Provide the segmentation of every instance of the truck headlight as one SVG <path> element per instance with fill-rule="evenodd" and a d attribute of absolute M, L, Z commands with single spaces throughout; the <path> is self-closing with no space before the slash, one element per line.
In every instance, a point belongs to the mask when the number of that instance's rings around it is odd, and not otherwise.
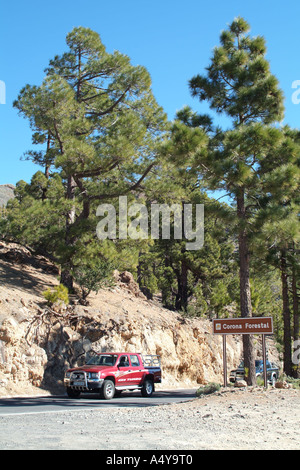
<path fill-rule="evenodd" d="M 67 372 L 69 371 L 65 372 L 65 378 L 70 378 L 71 372 Z"/>
<path fill-rule="evenodd" d="M 89 376 L 90 378 L 95 379 L 99 379 L 99 373 L 90 373 Z"/>

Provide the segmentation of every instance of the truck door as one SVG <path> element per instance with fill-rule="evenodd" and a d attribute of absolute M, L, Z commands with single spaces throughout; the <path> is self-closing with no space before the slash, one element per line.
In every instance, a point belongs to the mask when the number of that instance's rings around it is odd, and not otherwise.
<path fill-rule="evenodd" d="M 135 354 L 130 354 L 131 370 L 132 371 L 131 376 L 131 383 L 134 385 L 140 385 L 142 381 L 144 373 L 144 371 L 143 373 L 144 368 L 143 364 L 141 364 L 139 356 Z"/>
<path fill-rule="evenodd" d="M 130 378 L 131 370 L 128 355 L 124 355 L 120 356 L 119 361 L 117 364 L 118 369 L 118 373 L 116 375 L 116 386 L 126 386 L 131 384 L 129 378 Z"/>

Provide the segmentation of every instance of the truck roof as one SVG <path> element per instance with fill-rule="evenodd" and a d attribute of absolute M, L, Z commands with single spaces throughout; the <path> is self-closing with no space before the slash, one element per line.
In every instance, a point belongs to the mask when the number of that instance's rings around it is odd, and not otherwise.
<path fill-rule="evenodd" d="M 110 354 L 119 355 L 138 354 L 142 354 L 138 352 L 112 352 L 108 351 L 106 352 L 98 352 L 94 354 L 99 355 L 105 354 L 108 355 Z"/>

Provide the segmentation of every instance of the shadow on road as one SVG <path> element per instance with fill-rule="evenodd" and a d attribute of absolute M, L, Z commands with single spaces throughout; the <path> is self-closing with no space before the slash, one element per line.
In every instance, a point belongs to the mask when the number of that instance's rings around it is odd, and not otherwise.
<path fill-rule="evenodd" d="M 47 411 L 52 411 L 62 409 L 76 409 L 110 407 L 141 407 L 154 406 L 171 403 L 177 403 L 191 400 L 195 398 L 195 390 L 185 390 L 159 391 L 155 392 L 151 398 L 143 398 L 139 392 L 135 393 L 131 393 L 123 392 L 121 397 L 110 400 L 101 399 L 97 394 L 83 394 L 77 399 L 71 399 L 64 395 L 56 396 L 17 397 L 9 398 L 0 398 L 0 415 L 11 413 Z"/>

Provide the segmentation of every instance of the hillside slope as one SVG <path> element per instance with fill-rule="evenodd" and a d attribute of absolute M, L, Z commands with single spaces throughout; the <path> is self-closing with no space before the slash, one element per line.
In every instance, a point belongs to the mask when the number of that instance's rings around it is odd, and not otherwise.
<path fill-rule="evenodd" d="M 222 337 L 212 335 L 211 321 L 199 319 L 187 319 L 176 313 L 163 308 L 159 302 L 147 300 L 139 290 L 130 273 L 119 274 L 114 288 L 104 289 L 90 296 L 90 304 L 86 306 L 79 305 L 74 298 L 70 307 L 48 311 L 42 293 L 47 288 L 58 284 L 57 275 L 57 268 L 46 259 L 40 256 L 32 256 L 29 250 L 19 246 L 0 242 L 0 396 L 31 393 L 62 392 L 63 371 L 71 365 L 81 364 L 89 351 L 134 351 L 146 354 L 159 354 L 162 360 L 163 380 L 161 387 L 193 387 L 213 381 L 222 383 Z M 229 335 L 227 343 L 228 368 L 236 367 L 242 355 L 241 337 Z M 277 359 L 274 347 L 268 339 L 270 358 Z M 257 355 L 261 354 L 259 343 Z"/>

